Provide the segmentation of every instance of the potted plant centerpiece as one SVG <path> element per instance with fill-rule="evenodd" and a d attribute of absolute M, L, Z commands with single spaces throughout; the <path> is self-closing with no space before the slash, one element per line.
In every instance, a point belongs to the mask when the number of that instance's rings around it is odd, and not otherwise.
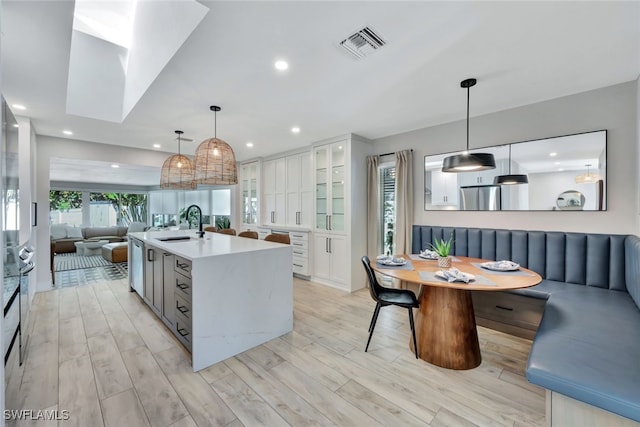
<path fill-rule="evenodd" d="M 451 235 L 448 240 L 435 238 L 434 243 L 429 245 L 436 254 L 437 258 L 438 266 L 442 268 L 447 268 L 451 267 L 451 258 L 450 253 L 452 248 L 453 238 Z"/>

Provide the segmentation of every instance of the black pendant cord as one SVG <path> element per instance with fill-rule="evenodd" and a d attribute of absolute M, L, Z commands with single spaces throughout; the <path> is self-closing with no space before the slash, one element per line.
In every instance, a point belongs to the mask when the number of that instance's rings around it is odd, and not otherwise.
<path fill-rule="evenodd" d="M 181 134 L 183 134 L 183 131 L 177 130 L 173 132 L 178 135 L 178 155 L 181 155 Z"/>
<path fill-rule="evenodd" d="M 466 130 L 467 150 L 467 154 L 469 154 L 469 115 L 470 107 L 469 109 L 470 103 L 470 86 L 467 86 L 467 111 Z"/>
<path fill-rule="evenodd" d="M 214 111 L 214 138 L 217 138 L 217 112 L 220 111 L 221 111 L 221 107 L 217 106 L 210 106 L 210 110 L 213 111 Z"/>

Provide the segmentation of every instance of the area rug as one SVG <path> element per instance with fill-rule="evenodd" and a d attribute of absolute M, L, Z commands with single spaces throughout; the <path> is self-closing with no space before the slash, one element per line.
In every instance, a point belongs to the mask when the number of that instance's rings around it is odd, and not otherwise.
<path fill-rule="evenodd" d="M 55 272 L 101 267 L 114 265 L 112 263 L 104 259 L 101 255 L 87 256 L 79 256 L 74 253 L 70 253 L 68 254 L 56 254 L 54 259 Z"/>
<path fill-rule="evenodd" d="M 120 263 L 118 264 L 112 264 L 106 267 L 88 268 L 76 270 L 71 270 L 56 272 L 55 283 L 55 287 L 61 288 L 65 287 L 80 286 L 94 284 L 106 281 L 126 279 L 127 277 L 127 263 Z"/>

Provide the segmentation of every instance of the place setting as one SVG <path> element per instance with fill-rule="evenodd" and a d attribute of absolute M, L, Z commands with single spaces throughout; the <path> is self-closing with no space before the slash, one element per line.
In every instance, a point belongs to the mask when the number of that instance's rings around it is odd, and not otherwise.
<path fill-rule="evenodd" d="M 385 255 L 383 254 L 376 257 L 376 263 L 379 268 L 399 269 L 404 270 L 414 270 L 413 264 L 408 260 L 402 257 L 394 257 L 390 255 Z"/>
<path fill-rule="evenodd" d="M 495 286 L 496 284 L 484 276 L 478 275 L 474 275 L 470 273 L 464 272 L 454 267 L 447 269 L 439 270 L 435 272 L 425 271 L 420 271 L 419 274 L 422 280 L 429 281 L 445 281 L 449 283 L 457 283 L 475 285 L 484 285 Z"/>
<path fill-rule="evenodd" d="M 413 260 L 434 260 L 434 261 L 438 259 L 438 255 L 435 251 L 427 249 L 424 250 L 417 254 L 410 254 L 409 257 Z M 452 262 L 460 262 L 460 259 L 454 256 L 450 256 Z"/>
<path fill-rule="evenodd" d="M 520 269 L 520 265 L 518 263 L 508 260 L 501 260 L 499 261 L 490 261 L 479 263 L 472 263 L 473 266 L 481 270 L 489 270 L 491 274 L 514 275 L 527 276 L 532 276 L 532 274 L 527 272 Z"/>

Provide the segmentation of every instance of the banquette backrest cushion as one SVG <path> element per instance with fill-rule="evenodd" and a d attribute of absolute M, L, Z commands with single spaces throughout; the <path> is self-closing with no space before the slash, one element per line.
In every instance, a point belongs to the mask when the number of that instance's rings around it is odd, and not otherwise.
<path fill-rule="evenodd" d="M 453 235 L 453 254 L 492 260 L 511 260 L 540 274 L 544 279 L 549 280 L 622 291 L 627 290 L 627 281 L 631 280 L 635 284 L 640 278 L 640 239 L 634 236 L 620 235 L 493 229 L 445 227 L 413 225 L 412 253 L 416 253 L 427 248 L 436 239 L 447 239 Z M 630 286 L 638 295 L 631 295 L 640 307 L 640 289 L 636 286 Z M 625 256 L 626 249 L 635 248 L 636 258 L 630 252 Z M 625 268 L 629 263 L 631 268 Z"/>

